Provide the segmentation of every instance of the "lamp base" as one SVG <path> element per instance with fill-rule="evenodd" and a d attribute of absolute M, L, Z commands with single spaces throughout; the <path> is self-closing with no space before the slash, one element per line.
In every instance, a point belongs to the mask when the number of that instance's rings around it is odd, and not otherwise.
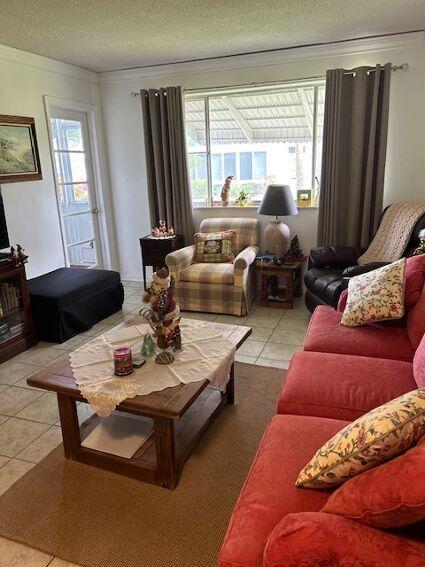
<path fill-rule="evenodd" d="M 279 220 L 272 220 L 265 229 L 264 234 L 265 247 L 267 252 L 271 253 L 280 258 L 282 258 L 287 251 L 290 235 L 290 231 L 289 227 Z"/>

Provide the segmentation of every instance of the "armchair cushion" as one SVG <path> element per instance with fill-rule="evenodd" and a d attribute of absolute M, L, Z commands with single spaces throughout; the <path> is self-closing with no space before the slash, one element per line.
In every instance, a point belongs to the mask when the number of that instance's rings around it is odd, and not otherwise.
<path fill-rule="evenodd" d="M 235 232 L 231 230 L 226 230 L 218 232 L 195 233 L 195 262 L 216 263 L 233 262 L 235 258 L 234 249 L 234 244 Z"/>
<path fill-rule="evenodd" d="M 229 263 L 194 263 L 180 271 L 180 280 L 187 282 L 209 283 L 231 285 L 234 283 L 234 265 Z"/>

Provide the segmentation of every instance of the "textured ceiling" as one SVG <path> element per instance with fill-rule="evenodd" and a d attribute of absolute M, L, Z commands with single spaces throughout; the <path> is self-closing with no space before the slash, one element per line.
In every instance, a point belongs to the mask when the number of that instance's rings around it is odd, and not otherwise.
<path fill-rule="evenodd" d="M 106 71 L 143 66 L 335 41 L 421 29 L 425 28 L 425 0 L 165 0 L 0 0 L 0 43 L 20 49 L 70 63 L 95 71 Z"/>

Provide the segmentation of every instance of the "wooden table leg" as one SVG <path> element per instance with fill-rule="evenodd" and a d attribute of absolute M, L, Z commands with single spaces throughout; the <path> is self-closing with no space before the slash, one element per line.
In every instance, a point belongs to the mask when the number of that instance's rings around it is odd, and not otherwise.
<path fill-rule="evenodd" d="M 69 459 L 76 459 L 77 452 L 81 445 L 81 440 L 76 403 L 75 399 L 58 393 L 57 396 L 62 433 L 65 457 Z"/>
<path fill-rule="evenodd" d="M 227 403 L 231 405 L 233 405 L 235 400 L 234 399 L 234 363 L 233 363 L 230 370 L 230 377 L 228 382 L 226 391 L 227 395 Z"/>
<path fill-rule="evenodd" d="M 155 417 L 154 421 L 157 467 L 157 483 L 161 486 L 168 488 L 173 489 L 177 486 L 178 482 L 179 473 L 176 461 L 175 446 L 174 421 L 172 419 L 161 417 Z"/>
<path fill-rule="evenodd" d="M 293 275 L 292 271 L 288 271 L 285 275 L 287 289 L 286 290 L 286 300 L 290 305 L 290 309 L 294 308 L 293 307 Z"/>
<path fill-rule="evenodd" d="M 302 265 L 300 265 L 297 270 L 295 270 L 294 276 L 296 279 L 296 285 L 294 291 L 294 296 L 297 297 L 302 297 Z"/>

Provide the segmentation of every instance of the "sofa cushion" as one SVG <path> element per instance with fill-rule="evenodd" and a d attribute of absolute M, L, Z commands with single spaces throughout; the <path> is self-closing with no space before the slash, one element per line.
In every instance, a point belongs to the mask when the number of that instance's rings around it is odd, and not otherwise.
<path fill-rule="evenodd" d="M 340 515 L 374 527 L 393 528 L 405 526 L 425 519 L 425 437 L 417 445 L 398 457 L 373 469 L 355 477 L 348 481 L 330 496 L 322 511 Z"/>
<path fill-rule="evenodd" d="M 315 451 L 330 437 L 348 423 L 344 421 L 323 419 L 314 417 L 279 415 L 272 419 L 265 433 L 232 515 L 220 556 L 220 567 L 246 567 L 261 566 L 265 543 L 271 532 L 284 516 L 293 512 L 314 510 L 318 511 L 325 503 L 329 494 L 323 491 L 298 490 L 295 486 L 295 481 L 300 469 Z"/>
<path fill-rule="evenodd" d="M 410 341 L 415 349 L 418 347 L 425 333 L 425 285 L 418 301 L 409 311 L 407 317 L 407 331 Z"/>
<path fill-rule="evenodd" d="M 374 409 L 347 426 L 321 447 L 299 474 L 295 485 L 313 488 L 327 488 L 339 485 L 351 478 L 384 462 L 400 454 L 414 445 L 425 432 L 425 389 L 418 389 L 403 395 Z"/>
<path fill-rule="evenodd" d="M 425 564 L 425 543 L 407 539 L 398 535 L 375 529 L 336 515 L 317 512 L 305 512 L 303 513 L 291 514 L 283 518 L 268 539 L 264 555 L 263 567 L 375 567 L 387 565 L 393 567 L 419 567 Z"/>
<path fill-rule="evenodd" d="M 424 335 L 415 353 L 413 361 L 413 375 L 418 387 L 425 388 L 425 335 Z"/>
<path fill-rule="evenodd" d="M 200 283 L 209 283 L 229 285 L 233 285 L 234 281 L 234 265 L 229 263 L 195 263 L 181 270 L 179 277 L 181 281 Z"/>
<path fill-rule="evenodd" d="M 375 324 L 354 328 L 345 327 L 339 324 L 341 319 L 341 313 L 327 306 L 318 306 L 314 312 L 309 324 L 304 345 L 304 350 L 309 351 L 338 353 L 409 361 L 413 361 L 414 351 L 407 334 L 406 328 L 393 325 Z"/>
<path fill-rule="evenodd" d="M 404 314 L 404 298 L 405 276 L 406 258 L 397 261 L 367 273 L 349 279 L 347 302 L 341 320 L 341 325 L 352 327 L 383 321 L 402 318 Z"/>
<path fill-rule="evenodd" d="M 407 362 L 359 356 L 304 351 L 294 354 L 277 405 L 278 413 L 287 414 L 310 415 L 351 421 L 390 400 L 417 388 L 413 375 L 413 365 Z"/>

